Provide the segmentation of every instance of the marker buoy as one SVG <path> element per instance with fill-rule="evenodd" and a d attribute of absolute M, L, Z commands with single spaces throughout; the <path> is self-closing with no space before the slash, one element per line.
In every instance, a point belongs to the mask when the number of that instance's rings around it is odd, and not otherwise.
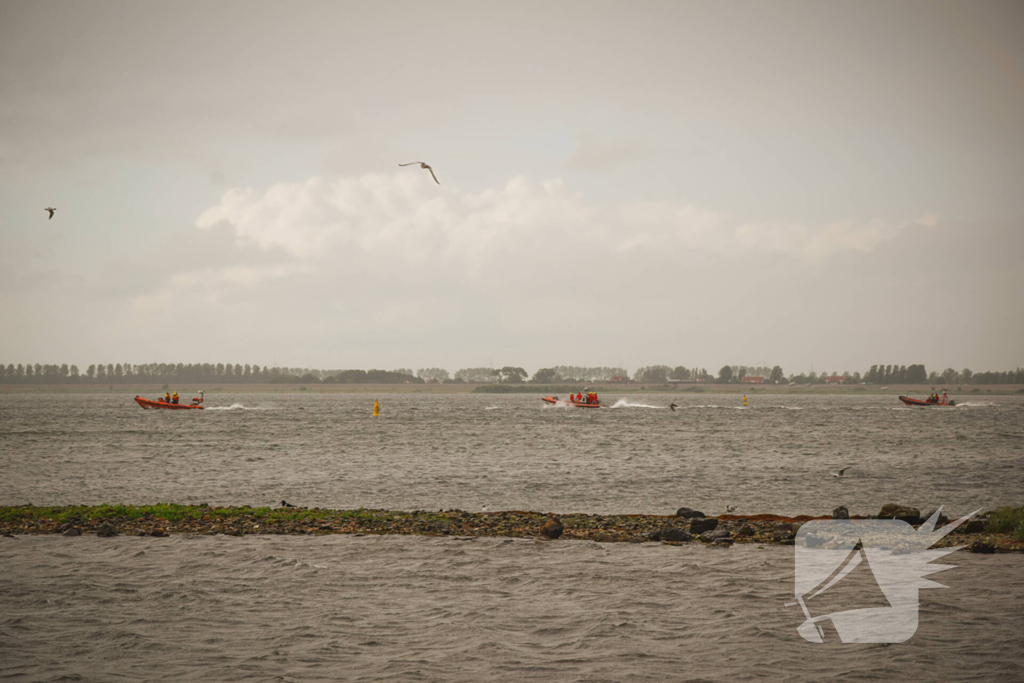
<path fill-rule="evenodd" d="M 747 403 L 747 398 L 744 394 L 743 399 L 743 405 L 745 406 L 749 405 Z"/>
<path fill-rule="evenodd" d="M 379 405 L 379 401 L 375 400 L 373 412 L 374 417 L 375 416 L 379 416 L 380 407 Z"/>

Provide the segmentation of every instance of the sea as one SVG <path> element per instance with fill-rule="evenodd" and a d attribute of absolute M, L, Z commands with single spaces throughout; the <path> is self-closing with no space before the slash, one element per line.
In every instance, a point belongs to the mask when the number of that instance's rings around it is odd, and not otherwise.
<path fill-rule="evenodd" d="M 745 544 L 728 547 L 499 538 L 388 536 L 194 536 L 101 538 L 20 535 L 0 539 L 0 681 L 624 681 L 690 681 L 866 679 L 1024 681 L 1024 555 L 952 553 L 941 562 L 950 568 L 929 577 L 948 588 L 921 588 L 918 631 L 903 643 L 850 644 L 827 632 L 824 643 L 809 643 L 796 630 L 805 617 L 794 602 L 794 548 Z M 305 507 L 671 515 L 683 505 L 717 516 L 736 505 L 736 514 L 829 515 L 837 505 L 866 516 L 890 501 L 958 516 L 1024 502 L 1024 396 L 970 396 L 954 407 L 908 408 L 892 396 L 860 394 L 785 395 L 695 394 L 605 395 L 601 411 L 549 406 L 530 394 L 209 393 L 204 411 L 141 410 L 127 394 L 115 391 L 92 394 L 0 393 L 0 505 L 151 504 L 160 502 L 266 506 L 287 502 Z"/>

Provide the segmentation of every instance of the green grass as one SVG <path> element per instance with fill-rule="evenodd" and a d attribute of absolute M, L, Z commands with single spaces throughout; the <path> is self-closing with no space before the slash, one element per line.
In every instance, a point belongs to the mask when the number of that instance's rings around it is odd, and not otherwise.
<path fill-rule="evenodd" d="M 143 519 L 148 520 L 165 520 L 169 522 L 182 522 L 224 519 L 243 517 L 266 521 L 301 521 L 354 519 L 365 522 L 390 522 L 411 518 L 429 521 L 449 520 L 449 517 L 435 513 L 360 509 L 352 510 L 254 507 L 217 507 L 204 504 L 194 505 L 161 504 L 139 506 L 125 505 L 69 506 L 36 507 L 32 506 L 0 506 L 0 523 L 13 523 L 32 520 L 54 520 L 61 522 L 75 521 L 80 522 L 115 520 L 127 521 Z"/>
<path fill-rule="evenodd" d="M 1024 540 L 1024 508 L 1005 506 L 995 511 L 989 518 L 986 528 L 987 531 L 998 533 L 1006 533 L 1011 534 L 1020 540 Z"/>

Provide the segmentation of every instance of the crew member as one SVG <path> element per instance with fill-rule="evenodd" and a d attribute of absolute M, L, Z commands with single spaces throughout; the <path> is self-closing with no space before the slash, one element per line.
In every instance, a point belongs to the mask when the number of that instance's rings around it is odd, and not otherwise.
<path fill-rule="evenodd" d="M 164 400 L 165 403 L 170 403 L 171 401 L 171 396 L 169 392 L 168 391 L 165 395 Z"/>
<path fill-rule="evenodd" d="M 577 403 L 582 402 L 582 393 L 580 392 L 578 392 L 576 396 L 576 401 Z"/>
<path fill-rule="evenodd" d="M 177 392 L 176 391 L 173 395 L 171 403 L 175 404 L 179 404 L 179 396 Z"/>

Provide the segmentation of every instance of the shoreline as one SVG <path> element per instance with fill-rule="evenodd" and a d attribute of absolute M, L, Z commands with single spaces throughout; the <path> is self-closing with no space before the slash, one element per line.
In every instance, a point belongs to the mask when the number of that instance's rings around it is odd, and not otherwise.
<path fill-rule="evenodd" d="M 95 506 L 0 506 L 0 537 L 47 534 L 112 536 L 227 535 L 405 535 L 469 537 L 538 538 L 631 543 L 658 542 L 671 545 L 698 544 L 726 546 L 736 543 L 791 545 L 800 524 L 813 520 L 831 520 L 832 516 L 726 515 L 705 518 L 702 513 L 683 508 L 675 515 L 621 514 L 617 515 L 561 514 L 526 511 L 469 512 L 455 509 L 443 511 L 345 510 L 292 507 L 218 507 L 205 504 L 193 505 L 160 504 L 148 506 L 103 505 Z M 986 530 L 981 520 L 971 520 L 935 544 L 934 548 L 965 546 L 973 553 L 1024 552 L 1024 538 Z M 854 514 L 850 519 L 869 519 Z"/>
<path fill-rule="evenodd" d="M 690 394 L 809 395 L 881 395 L 890 396 L 926 394 L 947 389 L 951 398 L 963 402 L 973 397 L 1024 394 L 1024 384 L 939 386 L 933 384 L 880 386 L 870 385 L 820 385 L 804 386 L 741 384 L 665 385 L 606 383 L 591 383 L 590 387 L 599 393 L 612 396 L 642 394 L 686 395 Z M 206 395 L 250 393 L 285 394 L 413 394 L 436 395 L 469 394 L 491 397 L 503 395 L 566 393 L 570 388 L 581 390 L 586 383 L 571 384 L 565 383 L 541 385 L 447 384 L 245 384 L 218 383 L 206 385 Z M 201 388 L 193 388 L 194 382 L 173 384 L 20 384 L 0 385 L 0 394 L 120 394 L 134 396 L 161 395 L 168 390 L 191 396 Z"/>

